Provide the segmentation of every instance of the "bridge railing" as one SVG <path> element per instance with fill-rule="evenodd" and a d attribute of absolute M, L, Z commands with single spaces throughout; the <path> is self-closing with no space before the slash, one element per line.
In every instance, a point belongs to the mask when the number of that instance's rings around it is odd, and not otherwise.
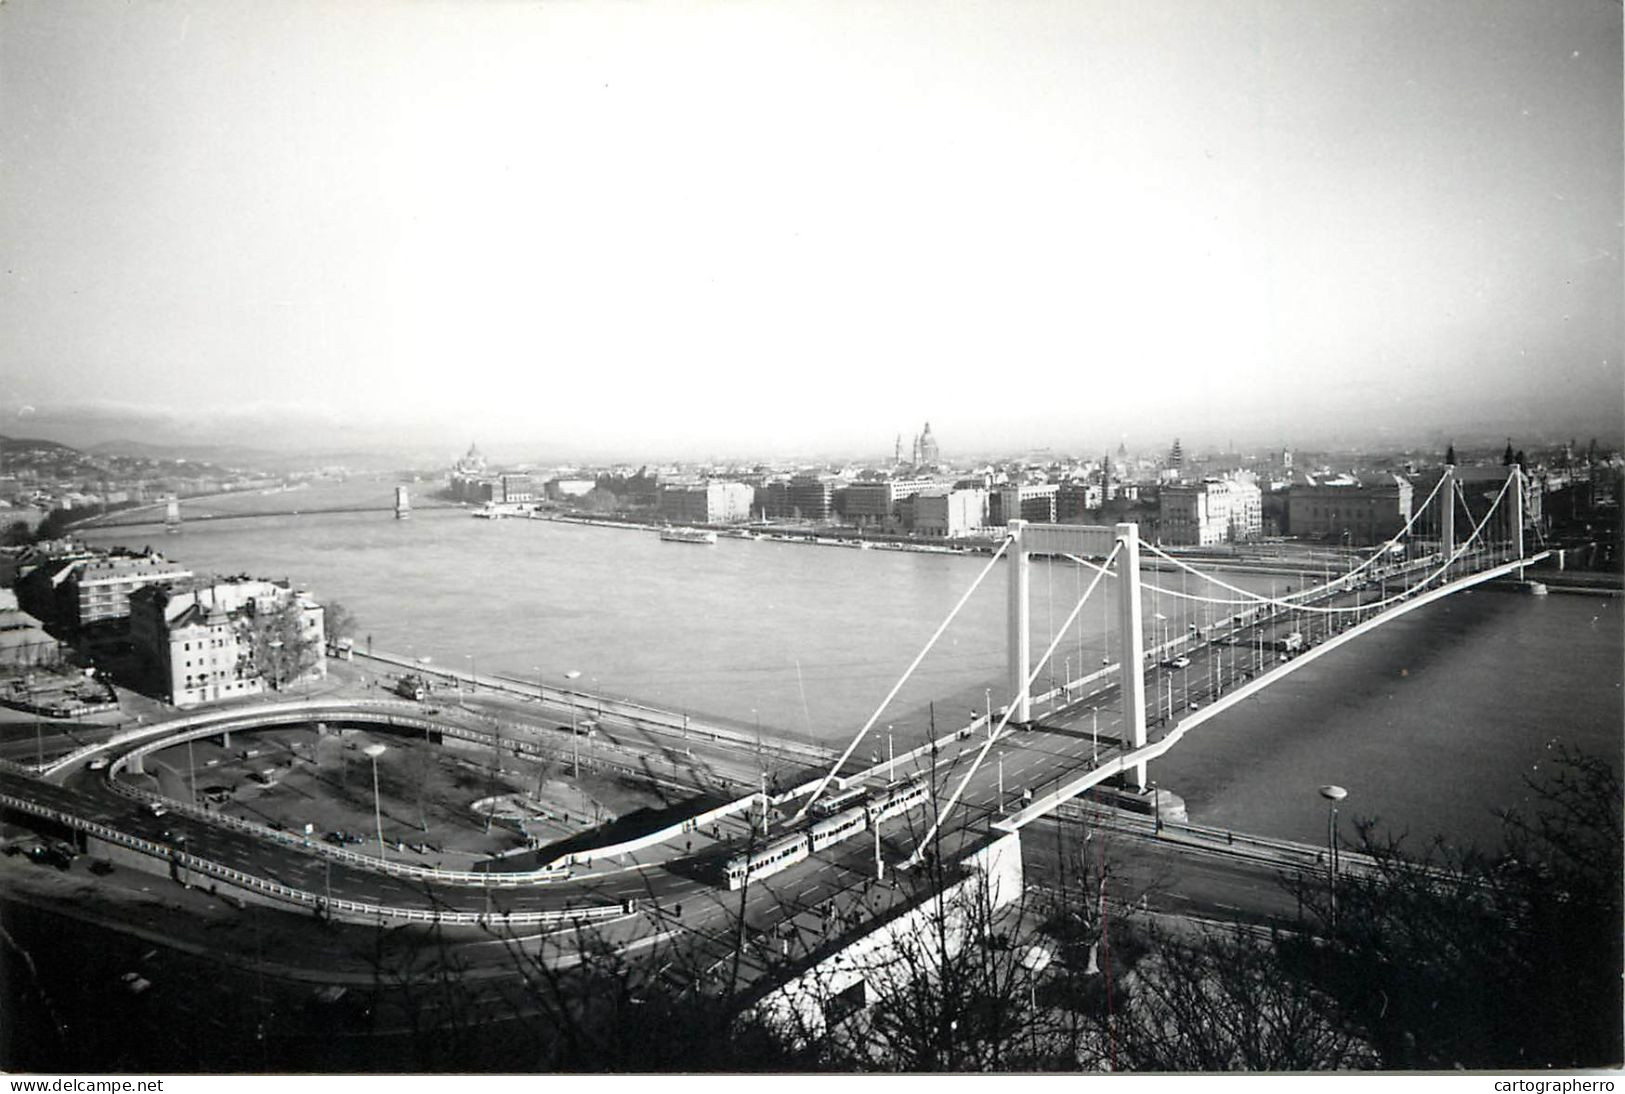
<path fill-rule="evenodd" d="M 993 823 L 996 831 L 1015 831 L 1106 779 L 1120 776 L 1168 752 L 1189 731 L 1338 647 L 1392 620 L 1442 598 L 1543 560 L 1549 551 L 1487 569 L 1426 592 L 1418 593 L 1371 618 L 1303 650 L 1286 663 L 1281 663 L 1178 722 L 1160 739 L 1134 751 L 1122 753 L 1066 783 L 1012 815 Z"/>

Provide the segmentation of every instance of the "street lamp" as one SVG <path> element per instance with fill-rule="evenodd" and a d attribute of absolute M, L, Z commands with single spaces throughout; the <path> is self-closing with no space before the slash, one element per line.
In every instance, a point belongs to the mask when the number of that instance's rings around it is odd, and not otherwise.
<path fill-rule="evenodd" d="M 477 692 L 477 660 L 474 654 L 465 655 L 465 659 L 470 660 L 471 664 L 470 673 L 470 694 L 472 695 Z"/>
<path fill-rule="evenodd" d="M 381 858 L 387 858 L 381 826 L 381 810 L 377 762 L 377 758 L 387 750 L 387 745 L 376 743 L 363 748 L 363 753 L 369 757 L 372 763 L 372 770 L 374 786 L 375 808 L 375 822 Z"/>
<path fill-rule="evenodd" d="M 1320 787 L 1319 792 L 1329 803 L 1328 828 L 1328 850 L 1330 913 L 1332 930 L 1336 931 L 1337 919 L 1337 902 L 1336 889 L 1338 866 L 1338 853 L 1336 839 L 1336 823 L 1338 803 L 1346 798 L 1347 792 L 1343 787 L 1336 785 L 1325 785 Z"/>
<path fill-rule="evenodd" d="M 570 700 L 571 718 L 571 733 L 573 777 L 579 781 L 579 752 L 577 730 L 577 704 L 575 695 L 572 691 Z M 566 680 L 573 681 L 580 677 L 581 673 L 577 670 L 570 670 L 563 673 Z"/>

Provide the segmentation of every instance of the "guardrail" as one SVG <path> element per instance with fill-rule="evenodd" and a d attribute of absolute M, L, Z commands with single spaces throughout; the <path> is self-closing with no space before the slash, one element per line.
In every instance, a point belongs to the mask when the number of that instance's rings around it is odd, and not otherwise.
<path fill-rule="evenodd" d="M 559 703 L 603 716 L 612 715 L 626 720 L 629 724 L 680 732 L 691 738 L 706 739 L 754 748 L 758 743 L 755 735 L 696 720 L 684 714 L 630 700 L 610 697 L 574 689 L 556 687 L 500 676 L 480 677 L 472 673 L 426 665 L 399 654 L 383 651 L 363 652 L 355 650 L 354 655 L 407 669 L 414 673 L 482 687 L 490 691 L 547 700 L 550 691 Z M 826 761 L 836 755 L 830 749 L 790 739 L 772 738 L 770 748 L 781 753 Z"/>
<path fill-rule="evenodd" d="M 1408 613 L 1444 597 L 1537 562 L 1550 555 L 1550 550 L 1458 579 L 1445 586 L 1421 593 L 1298 653 L 1293 658 L 1260 675 L 1181 720 L 1159 740 L 1121 755 L 1065 784 L 1012 815 L 993 823 L 996 831 L 1015 831 L 1097 784 L 1159 757 L 1175 746 L 1187 732 L 1309 664 L 1334 649 Z"/>
<path fill-rule="evenodd" d="M 572 873 L 563 866 L 549 866 L 530 871 L 514 872 L 448 870 L 367 855 L 327 844 L 323 841 L 215 811 L 121 782 L 117 777 L 132 761 L 182 742 L 231 730 L 240 731 L 287 722 L 288 707 L 275 712 L 258 711 L 239 717 L 189 727 L 144 744 L 118 757 L 108 768 L 109 787 L 122 796 L 148 804 L 161 804 L 173 811 L 208 824 L 241 831 L 263 840 L 302 849 L 314 854 L 392 876 L 413 878 L 451 885 L 476 885 L 483 888 L 512 888 L 569 879 Z M 484 744 L 505 743 L 517 747 L 529 743 L 503 739 L 498 736 L 379 708 L 384 701 L 336 706 L 324 703 L 321 710 L 328 715 L 341 715 L 351 706 L 371 706 L 367 716 L 390 726 L 424 730 Z"/>
<path fill-rule="evenodd" d="M 444 909 L 425 909 L 334 899 L 253 875 L 176 848 L 145 839 L 53 807 L 46 806 L 0 792 L 0 805 L 38 816 L 88 834 L 248 890 L 331 914 L 341 912 L 370 919 L 384 918 L 455 925 L 522 925 L 576 923 L 627 915 L 625 905 L 599 905 L 548 910 L 493 912 L 461 912 Z"/>
<path fill-rule="evenodd" d="M 706 813 L 620 843 L 572 852 L 530 871 L 449 870 L 373 856 L 331 845 L 324 841 L 204 808 L 196 803 L 173 798 L 120 781 L 117 776 L 134 760 L 189 740 L 286 723 L 290 714 L 321 715 L 335 719 L 358 712 L 378 724 L 439 734 L 488 746 L 510 748 L 520 753 L 552 755 L 554 750 L 530 741 L 422 717 L 413 706 L 389 700 L 367 700 L 345 703 L 317 700 L 282 705 L 274 710 L 262 709 L 192 717 L 159 728 L 170 731 L 119 756 L 107 769 L 108 783 L 116 794 L 146 804 L 161 804 L 168 809 L 207 824 L 237 830 L 257 838 L 391 876 L 490 889 L 508 889 L 568 880 L 573 876 L 570 866 L 594 858 L 611 857 L 663 842 L 712 819 L 749 808 L 757 795 L 748 795 Z M 601 764 L 637 774 L 637 769 L 613 764 Z M 152 738 L 151 727 L 144 727 L 140 736 Z M 110 742 L 95 747 L 101 752 Z"/>

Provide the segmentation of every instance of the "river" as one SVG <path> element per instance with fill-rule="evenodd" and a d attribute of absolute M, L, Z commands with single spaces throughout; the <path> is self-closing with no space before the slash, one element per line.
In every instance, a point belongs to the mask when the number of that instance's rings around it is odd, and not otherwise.
<path fill-rule="evenodd" d="M 713 547 L 663 542 L 652 532 L 545 521 L 475 520 L 460 510 L 420 510 L 404 522 L 383 513 L 320 513 L 187 523 L 182 534 L 167 537 L 157 525 L 88 532 L 90 543 L 155 547 L 198 572 L 284 578 L 349 608 L 377 648 L 428 658 L 433 666 L 562 682 L 571 671 L 582 686 L 720 720 L 840 746 L 863 723 L 986 563 L 986 557 L 852 549 L 724 538 Z M 1489 810 L 1518 801 L 1521 783 L 1554 737 L 1617 757 L 1620 748 L 1622 635 L 1617 602 L 1601 598 L 1521 596 L 1480 590 L 1422 609 L 1305 668 L 1255 701 L 1204 726 L 1154 769 L 1154 778 L 1187 798 L 1193 820 L 1282 836 L 1324 838 L 1325 812 L 1314 787 L 1332 781 L 1349 787 L 1348 811 L 1415 831 L 1484 840 Z M 1003 696 L 1007 577 L 999 563 L 878 723 L 901 743 L 923 737 L 934 702 L 940 730 Z M 1055 680 L 1099 667 L 1103 654 L 1116 658 L 1111 591 L 1103 585 L 1056 652 Z M 1089 581 L 1077 566 L 1039 562 L 1032 573 L 1035 658 Z M 1206 620 L 1173 598 L 1147 592 L 1147 640 Z M 1293 578 L 1226 575 L 1234 584 L 1263 591 L 1284 589 Z M 1147 573 L 1147 579 L 1195 592 L 1190 579 Z"/>

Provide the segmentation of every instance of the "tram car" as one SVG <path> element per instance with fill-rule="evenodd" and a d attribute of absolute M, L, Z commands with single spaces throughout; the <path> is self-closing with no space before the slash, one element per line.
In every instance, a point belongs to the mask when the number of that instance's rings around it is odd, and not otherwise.
<path fill-rule="evenodd" d="M 858 803 L 824 816 L 804 829 L 778 837 L 752 853 L 732 856 L 724 863 L 723 874 L 728 890 L 735 890 L 801 862 L 814 853 L 850 838 L 892 817 L 908 811 L 926 800 L 929 790 L 928 782 L 916 781 L 893 786 L 871 798 L 861 789 L 845 792 L 833 801 Z"/>
<path fill-rule="evenodd" d="M 867 796 L 867 791 L 862 787 L 854 787 L 822 799 L 813 805 L 811 811 L 816 817 L 825 818 L 833 816 L 863 802 Z"/>

